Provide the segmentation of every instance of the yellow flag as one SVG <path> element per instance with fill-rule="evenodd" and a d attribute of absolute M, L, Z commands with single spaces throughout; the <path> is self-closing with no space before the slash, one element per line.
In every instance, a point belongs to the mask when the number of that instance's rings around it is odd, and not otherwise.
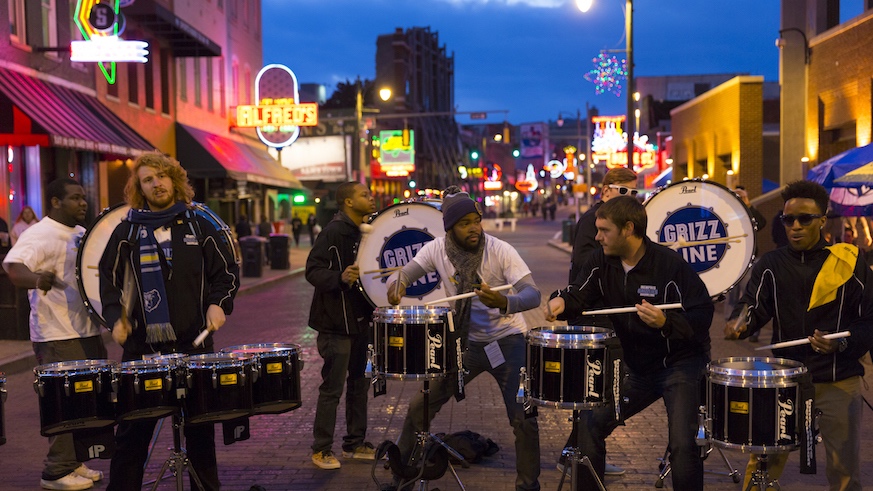
<path fill-rule="evenodd" d="M 830 252 L 815 280 L 809 304 L 808 311 L 814 308 L 828 303 L 836 299 L 837 290 L 852 277 L 859 253 L 858 247 L 845 243 L 839 243 L 825 248 Z"/>

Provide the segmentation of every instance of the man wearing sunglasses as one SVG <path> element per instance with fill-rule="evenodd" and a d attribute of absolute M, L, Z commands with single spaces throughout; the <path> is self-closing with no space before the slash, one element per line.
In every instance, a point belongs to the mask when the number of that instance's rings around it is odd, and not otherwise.
<path fill-rule="evenodd" d="M 725 339 L 746 338 L 772 320 L 774 342 L 807 339 L 808 344 L 773 350 L 775 356 L 802 362 L 813 379 L 815 409 L 822 411 L 819 426 L 826 452 L 826 474 L 832 490 L 860 490 L 860 436 L 862 408 L 860 384 L 864 369 L 859 360 L 873 345 L 873 274 L 855 245 L 847 244 L 830 245 L 823 239 L 821 231 L 825 224 L 829 195 L 825 188 L 810 181 L 795 181 L 782 190 L 784 206 L 779 219 L 788 236 L 788 246 L 766 253 L 753 266 L 749 283 L 725 327 Z M 776 480 L 784 469 L 788 453 L 771 455 L 769 462 L 769 477 Z M 753 454 L 746 471 L 745 490 L 756 467 L 756 458 Z M 828 340 L 825 334 L 847 331 L 851 336 Z"/>

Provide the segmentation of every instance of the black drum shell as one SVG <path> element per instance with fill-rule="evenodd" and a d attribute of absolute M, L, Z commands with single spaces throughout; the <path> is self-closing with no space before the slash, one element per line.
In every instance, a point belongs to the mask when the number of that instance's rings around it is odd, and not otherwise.
<path fill-rule="evenodd" d="M 389 379 L 412 380 L 422 380 L 442 377 L 448 372 L 451 364 L 450 353 L 447 344 L 447 326 L 450 309 L 445 307 L 400 306 L 379 308 L 374 311 L 375 370 Z"/>
<path fill-rule="evenodd" d="M 253 396 L 253 414 L 279 414 L 299 408 L 302 404 L 300 381 L 303 363 L 299 356 L 301 349 L 299 345 L 275 343 L 234 346 L 222 349 L 222 353 L 241 353 L 252 356 L 254 360 L 255 378 L 252 388 Z"/>
<path fill-rule="evenodd" d="M 150 360 L 136 361 L 122 363 L 116 373 L 117 395 L 117 422 L 127 421 L 160 419 L 169 416 L 179 411 L 180 407 L 176 395 L 178 384 L 177 371 L 170 365 Z"/>
<path fill-rule="evenodd" d="M 5 386 L 6 382 L 6 377 L 4 372 L 0 372 L 0 445 L 6 444 L 5 419 L 5 415 L 4 408 L 5 402 L 7 398 L 7 391 Z"/>
<path fill-rule="evenodd" d="M 77 430 L 104 428 L 115 424 L 115 408 L 112 392 L 112 368 L 114 364 L 107 363 L 103 365 L 92 364 L 90 359 L 81 361 L 54 363 L 37 367 L 33 370 L 37 376 L 35 383 L 38 395 L 40 412 L 41 435 L 48 437 Z M 64 384 L 68 382 L 70 388 L 68 394 Z M 63 367 L 70 367 L 67 371 Z"/>
<path fill-rule="evenodd" d="M 187 424 L 213 423 L 232 420 L 251 415 L 253 411 L 253 394 L 252 390 L 254 374 L 251 357 L 239 357 L 234 354 L 189 355 L 185 370 L 187 391 L 184 404 Z"/>

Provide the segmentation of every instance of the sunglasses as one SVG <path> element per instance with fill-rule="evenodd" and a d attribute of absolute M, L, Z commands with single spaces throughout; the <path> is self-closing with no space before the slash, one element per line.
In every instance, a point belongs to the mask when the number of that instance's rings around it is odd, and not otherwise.
<path fill-rule="evenodd" d="M 795 220 L 799 221 L 801 226 L 809 226 L 813 220 L 826 216 L 822 214 L 811 214 L 805 213 L 803 214 L 793 215 L 789 215 L 779 214 L 779 220 L 786 226 L 793 226 Z"/>
<path fill-rule="evenodd" d="M 636 189 L 630 188 L 623 186 L 613 184 L 609 184 L 608 187 L 612 189 L 616 189 L 620 195 L 626 195 L 630 194 L 630 196 L 636 196 L 640 192 Z"/>

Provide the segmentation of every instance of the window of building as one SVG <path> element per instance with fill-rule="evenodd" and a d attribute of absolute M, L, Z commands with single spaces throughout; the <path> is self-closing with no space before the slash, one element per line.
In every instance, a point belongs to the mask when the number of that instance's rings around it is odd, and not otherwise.
<path fill-rule="evenodd" d="M 171 102 L 170 93 L 170 54 L 168 49 L 162 49 L 159 51 L 160 55 L 160 72 L 161 108 L 161 113 L 169 115 Z"/>
<path fill-rule="evenodd" d="M 138 73 L 138 63 L 127 63 L 128 93 L 128 102 L 135 105 L 139 105 L 139 97 L 138 80 L 139 82 Z"/>
<path fill-rule="evenodd" d="M 180 93 L 179 94 L 179 99 L 182 101 L 187 101 L 187 58 L 178 58 L 178 71 L 179 81 L 178 85 Z"/>
<path fill-rule="evenodd" d="M 225 117 L 226 115 L 226 93 L 225 66 L 224 57 L 218 58 L 219 76 L 219 112 L 220 116 Z"/>
<path fill-rule="evenodd" d="M 117 72 L 116 74 L 116 83 L 107 83 L 107 96 L 113 98 L 117 101 L 119 98 L 119 89 L 117 81 Z M 101 79 L 104 77 L 100 77 Z"/>
<path fill-rule="evenodd" d="M 14 42 L 21 44 L 27 44 L 26 31 L 26 20 L 24 4 L 24 0 L 9 0 L 8 2 L 10 26 L 10 39 Z"/>
<path fill-rule="evenodd" d="M 244 87 L 244 98 L 245 104 L 251 105 L 253 97 L 252 90 L 252 80 L 251 69 L 247 66 L 245 70 Z"/>
<path fill-rule="evenodd" d="M 193 59 L 194 70 L 193 71 L 194 102 L 196 107 L 202 107 L 202 83 L 201 72 L 202 58 L 197 57 Z"/>
<path fill-rule="evenodd" d="M 239 105 L 240 98 L 239 75 L 239 68 L 238 61 L 234 60 L 232 63 L 231 84 L 232 84 L 231 91 L 231 106 L 235 106 Z"/>
<path fill-rule="evenodd" d="M 145 100 L 145 107 L 153 110 L 155 109 L 154 66 L 153 56 L 150 56 L 144 66 L 144 78 Z"/>
<path fill-rule="evenodd" d="M 55 0 L 41 0 L 41 18 L 42 46 L 47 47 L 56 47 L 58 43 L 57 14 Z M 52 57 L 58 57 L 58 53 L 49 51 L 45 54 Z"/>
<path fill-rule="evenodd" d="M 214 85 L 213 72 L 214 58 L 206 58 L 206 82 L 207 88 L 206 92 L 207 96 L 207 110 L 214 113 L 214 92 L 215 88 Z"/>

